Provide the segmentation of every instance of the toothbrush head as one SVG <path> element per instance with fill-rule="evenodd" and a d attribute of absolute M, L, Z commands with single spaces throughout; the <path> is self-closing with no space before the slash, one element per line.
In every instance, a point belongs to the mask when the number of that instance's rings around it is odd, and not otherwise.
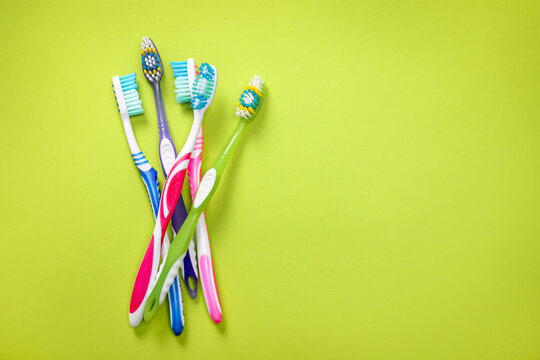
<path fill-rule="evenodd" d="M 171 62 L 171 66 L 173 71 L 173 75 L 175 78 L 175 87 L 176 99 L 177 103 L 185 103 L 191 101 L 191 86 L 194 81 L 195 76 L 199 74 L 197 66 L 195 63 L 194 59 L 191 58 L 186 61 L 179 61 Z"/>
<path fill-rule="evenodd" d="M 144 113 L 141 101 L 137 90 L 138 86 L 136 82 L 136 72 L 122 76 L 117 76 L 113 77 L 113 90 L 114 90 L 118 108 L 121 113 L 126 111 L 129 116 L 138 115 Z"/>
<path fill-rule="evenodd" d="M 254 76 L 246 87 L 239 99 L 236 110 L 236 115 L 240 117 L 249 121 L 254 119 L 257 115 L 261 107 L 262 107 L 264 90 L 266 86 L 265 81 L 261 79 L 258 75 L 254 75 Z"/>
<path fill-rule="evenodd" d="M 150 83 L 155 84 L 160 82 L 163 73 L 163 69 L 160 56 L 155 45 L 152 40 L 148 37 L 143 37 L 142 41 L 141 46 L 142 68 L 145 76 Z"/>
<path fill-rule="evenodd" d="M 215 94 L 217 83 L 217 70 L 215 66 L 204 63 L 199 66 L 199 72 L 194 81 L 192 88 L 191 107 L 195 110 L 206 110 L 210 106 Z"/>

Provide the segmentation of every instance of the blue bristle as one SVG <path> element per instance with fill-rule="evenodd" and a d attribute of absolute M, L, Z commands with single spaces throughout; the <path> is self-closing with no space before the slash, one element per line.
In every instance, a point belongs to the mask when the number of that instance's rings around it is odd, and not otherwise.
<path fill-rule="evenodd" d="M 173 70 L 173 75 L 175 78 L 179 76 L 187 76 L 187 61 L 178 61 L 176 62 L 171 62 L 171 66 Z"/>
<path fill-rule="evenodd" d="M 175 87 L 176 99 L 177 103 L 185 103 L 191 101 L 191 95 L 189 89 L 187 61 L 174 61 L 170 63 L 173 73 L 174 78 L 175 76 Z"/>
<path fill-rule="evenodd" d="M 195 110 L 201 109 L 205 107 L 207 103 L 208 98 L 204 96 L 200 95 L 197 95 L 196 97 L 195 95 L 191 101 L 191 107 Z"/>
<path fill-rule="evenodd" d="M 119 77 L 121 86 L 129 116 L 132 116 L 144 113 L 142 106 L 142 102 L 139 98 L 138 90 L 138 86 L 136 82 L 136 73 L 132 73 Z M 116 93 L 114 98 L 117 100 Z"/>
<path fill-rule="evenodd" d="M 255 109 L 259 106 L 260 98 L 254 91 L 247 89 L 245 90 L 244 90 L 239 100 L 242 106 Z M 250 104 L 247 104 L 244 99 L 247 94 L 248 96 L 248 94 L 252 95 L 254 99 L 253 100 Z"/>
<path fill-rule="evenodd" d="M 193 84 L 192 89 L 193 98 L 191 102 L 191 107 L 195 110 L 201 109 L 207 106 L 209 98 L 210 98 L 215 88 L 215 81 L 216 75 L 214 70 L 210 64 L 206 63 L 202 63 L 199 68 L 199 74 L 196 78 Z"/>
<path fill-rule="evenodd" d="M 201 76 L 209 80 L 212 80 L 215 75 L 215 73 L 212 67 L 207 63 L 203 63 L 199 68 L 199 72 Z"/>

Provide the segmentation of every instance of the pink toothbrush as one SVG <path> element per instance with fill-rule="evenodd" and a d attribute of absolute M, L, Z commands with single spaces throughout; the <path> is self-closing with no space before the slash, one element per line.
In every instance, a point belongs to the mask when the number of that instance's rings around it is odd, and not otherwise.
<path fill-rule="evenodd" d="M 204 211 L 200 217 L 196 226 L 197 248 L 197 253 L 199 266 L 200 278 L 208 311 L 211 317 L 215 323 L 220 323 L 222 319 L 222 311 L 216 283 L 207 228 L 205 218 Z M 203 140 L 203 131 L 201 127 L 194 149 L 193 149 L 188 167 L 188 174 L 192 199 L 193 201 L 202 177 L 202 170 L 201 166 L 202 162 Z"/>

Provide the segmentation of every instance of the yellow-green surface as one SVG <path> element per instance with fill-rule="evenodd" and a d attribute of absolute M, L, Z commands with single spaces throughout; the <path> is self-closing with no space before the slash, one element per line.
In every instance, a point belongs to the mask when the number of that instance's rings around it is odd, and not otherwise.
<path fill-rule="evenodd" d="M 3 2 L 0 6 L 0 29 L 2 33 L 0 107 L 3 118 L 0 134 L 2 160 L 1 233 L 0 359 L 336 359 L 540 359 L 540 7 L 538 1 L 356 1 L 180 2 L 123 2 L 95 1 Z M 111 76 L 137 71 L 145 114 L 132 120 L 139 143 L 154 167 L 159 168 L 156 119 L 151 88 L 142 79 L 138 49 L 142 35 L 153 37 L 166 65 L 163 88 L 172 134 L 180 148 L 189 130 L 192 114 L 175 103 L 169 61 L 191 57 L 218 65 L 219 81 L 216 97 L 205 118 L 204 169 L 215 159 L 236 125 L 235 102 L 244 85 L 255 72 L 267 80 L 269 92 L 260 116 L 248 129 L 206 214 L 225 318 L 219 327 L 211 322 L 201 295 L 194 303 L 185 296 L 186 327 L 183 336 L 174 337 L 168 325 L 168 309 L 162 306 L 155 318 L 134 331 L 128 324 L 128 305 L 133 279 L 154 225 L 147 196 L 130 157 L 111 87 Z"/>

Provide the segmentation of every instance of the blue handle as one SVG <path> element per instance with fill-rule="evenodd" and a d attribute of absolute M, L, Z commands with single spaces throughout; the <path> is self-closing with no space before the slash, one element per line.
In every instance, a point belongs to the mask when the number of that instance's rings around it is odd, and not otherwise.
<path fill-rule="evenodd" d="M 175 335 L 180 335 L 184 328 L 184 318 L 182 297 L 180 295 L 181 293 L 179 277 L 177 276 L 174 280 L 169 290 L 169 304 L 171 323 L 171 327 Z"/>
<path fill-rule="evenodd" d="M 177 276 L 169 289 L 169 303 L 171 323 L 171 327 L 176 336 L 182 333 L 184 326 L 183 303 L 181 296 L 180 282 Z M 152 206 L 154 216 L 156 219 L 159 209 L 160 195 L 157 174 L 156 170 L 152 168 L 148 170 L 144 171 L 139 168 L 140 174 L 147 189 Z"/>
<path fill-rule="evenodd" d="M 144 171 L 139 168 L 140 174 L 147 189 L 151 203 L 152 208 L 155 219 L 158 213 L 159 207 L 160 198 L 159 185 L 158 181 L 157 172 L 153 167 L 148 170 Z"/>

